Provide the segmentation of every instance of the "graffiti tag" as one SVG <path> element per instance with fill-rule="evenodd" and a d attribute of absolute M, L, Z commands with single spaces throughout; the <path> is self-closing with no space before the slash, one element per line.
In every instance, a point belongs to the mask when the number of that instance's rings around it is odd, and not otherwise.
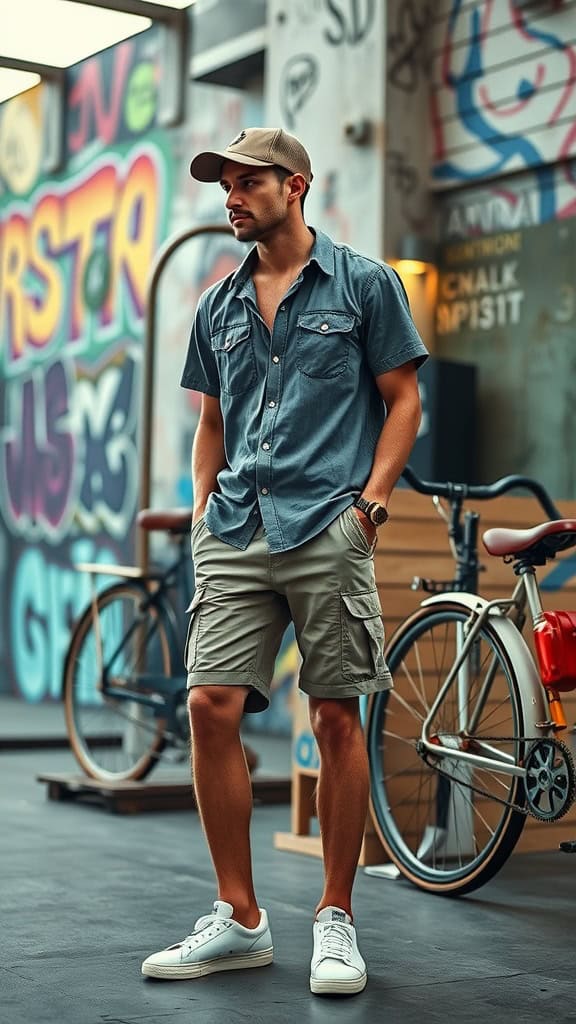
<path fill-rule="evenodd" d="M 304 106 L 314 91 L 319 81 L 319 63 L 313 55 L 296 55 L 286 64 L 281 77 L 280 88 L 280 99 L 282 111 L 287 125 L 291 129 L 295 128 L 297 114 Z"/>
<path fill-rule="evenodd" d="M 334 46 L 346 44 L 353 46 L 357 45 L 365 39 L 370 31 L 374 22 L 376 7 L 376 0 L 326 0 L 326 8 L 333 21 L 332 26 L 324 31 L 324 36 L 328 43 Z"/>
<path fill-rule="evenodd" d="M 392 56 L 388 73 L 388 80 L 398 88 L 410 93 L 415 91 L 419 83 L 421 73 L 428 76 L 430 68 L 430 60 L 427 43 L 432 15 L 431 6 L 425 5 L 418 15 L 412 2 L 404 2 L 399 5 L 396 29 L 388 36 L 388 47 Z"/>

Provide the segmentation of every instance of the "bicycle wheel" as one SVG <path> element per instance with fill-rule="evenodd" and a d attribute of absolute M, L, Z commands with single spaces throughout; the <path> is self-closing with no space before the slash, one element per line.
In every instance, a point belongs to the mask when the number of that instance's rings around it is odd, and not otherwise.
<path fill-rule="evenodd" d="M 82 768 L 90 777 L 108 781 L 135 780 L 144 778 L 153 767 L 164 746 L 164 721 L 156 716 L 153 706 L 129 699 L 129 691 L 145 694 L 145 674 L 170 675 L 171 667 L 169 637 L 160 613 L 155 606 L 142 607 L 148 591 L 138 582 L 122 582 L 104 590 L 78 620 L 71 637 L 64 668 L 63 692 L 68 733 L 73 751 Z M 125 689 L 127 696 L 106 693 L 107 684 L 117 692 Z"/>
<path fill-rule="evenodd" d="M 386 657 L 394 680 L 394 690 L 374 695 L 368 712 L 367 737 L 371 778 L 371 801 L 376 829 L 389 855 L 405 877 L 422 889 L 441 894 L 465 894 L 488 882 L 509 857 L 521 833 L 526 816 L 508 805 L 525 806 L 523 783 L 517 777 L 447 757 L 425 757 L 418 745 L 422 728 L 461 645 L 468 609 L 449 603 L 416 611 L 393 637 Z M 518 765 L 524 754 L 522 707 L 517 677 L 497 630 L 487 620 L 449 691 L 433 716 L 428 737 L 446 746 L 512 760 Z"/>

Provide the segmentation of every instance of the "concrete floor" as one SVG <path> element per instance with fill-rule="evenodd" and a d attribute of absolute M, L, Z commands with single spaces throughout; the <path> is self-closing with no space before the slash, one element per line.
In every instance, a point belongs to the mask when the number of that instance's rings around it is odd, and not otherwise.
<path fill-rule="evenodd" d="M 321 866 L 317 859 L 274 850 L 273 833 L 290 828 L 288 806 L 256 806 L 253 818 L 254 862 L 260 903 L 269 909 L 275 946 L 275 963 L 271 967 L 180 982 L 156 982 L 140 977 L 140 962 L 146 955 L 185 936 L 197 916 L 209 910 L 214 897 L 212 870 L 197 816 L 191 811 L 118 817 L 90 805 L 49 802 L 35 774 L 77 769 L 67 750 L 0 752 L 0 913 L 3 953 L 0 968 L 0 1021 L 4 1024 L 221 1024 L 266 1024 L 382 1021 L 391 1024 L 466 1022 L 508 1022 L 576 1021 L 576 975 L 574 945 L 576 917 L 576 858 L 557 853 L 515 856 L 497 878 L 473 896 L 454 901 L 425 895 L 406 883 L 370 878 L 360 871 L 355 889 L 355 912 L 361 946 L 369 967 L 369 982 L 364 994 L 344 999 L 311 996 L 308 986 L 312 910 L 321 888 Z M 262 768 L 276 769 L 288 750 L 269 741 Z"/>

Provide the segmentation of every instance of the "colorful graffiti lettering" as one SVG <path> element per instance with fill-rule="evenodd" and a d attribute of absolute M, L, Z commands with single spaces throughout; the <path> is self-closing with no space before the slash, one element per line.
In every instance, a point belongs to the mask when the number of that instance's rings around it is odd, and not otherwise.
<path fill-rule="evenodd" d="M 39 369 L 27 377 L 8 382 L 4 390 L 3 426 L 0 431 L 0 471 L 2 479 L 1 498 L 4 519 L 15 532 L 32 537 L 39 535 L 56 540 L 69 526 L 74 470 L 77 464 L 75 440 L 70 428 L 70 372 L 60 361 L 50 366 L 44 375 Z"/>
<path fill-rule="evenodd" d="M 157 149 L 147 146 L 134 150 L 125 161 L 113 155 L 77 179 L 41 190 L 28 205 L 12 205 L 0 222 L 0 334 L 4 340 L 3 350 L 5 373 L 22 372 L 23 365 L 64 345 L 78 354 L 91 340 L 107 341 L 123 328 L 136 329 L 143 317 L 147 274 L 159 241 L 163 187 L 162 159 Z M 90 297 L 94 290 L 89 274 L 95 252 L 100 253 L 107 267 L 108 292 L 101 295 L 101 308 L 92 315 Z"/>
<path fill-rule="evenodd" d="M 103 529 L 113 537 L 123 537 L 134 510 L 137 491 L 138 460 L 135 437 L 138 390 L 135 384 L 135 362 L 124 356 L 109 365 L 94 379 L 76 378 L 71 362 L 55 361 L 47 369 L 37 368 L 29 375 L 6 381 L 0 441 L 0 500 L 4 520 L 12 532 L 31 541 L 43 539 L 52 544 L 59 542 L 69 530 L 74 520 L 90 536 Z"/>
<path fill-rule="evenodd" d="M 91 141 L 96 140 L 100 146 L 108 146 L 128 134 L 134 134 L 150 128 L 154 120 L 157 106 L 157 68 L 148 55 L 156 46 L 156 33 L 153 28 L 145 37 L 129 40 L 95 58 L 87 60 L 74 69 L 67 102 L 67 147 L 71 155 L 80 154 Z"/>
<path fill-rule="evenodd" d="M 435 144 L 433 175 L 438 182 L 472 181 L 521 169 L 533 169 L 539 200 L 538 222 L 575 214 L 576 204 L 574 193 L 558 206 L 552 162 L 566 161 L 576 153 L 576 49 L 569 27 L 569 15 L 563 16 L 562 6 L 525 10 L 512 0 L 505 4 L 487 0 L 470 5 L 454 0 L 447 23 L 447 30 L 436 75 L 437 88 L 432 95 L 432 116 Z M 576 186 L 572 173 L 570 184 Z"/>
<path fill-rule="evenodd" d="M 21 696 L 28 701 L 38 701 L 47 697 L 56 698 L 60 696 L 63 658 L 68 644 L 72 622 L 89 601 L 91 594 L 91 583 L 89 575 L 78 572 L 74 567 L 55 563 L 39 547 L 30 547 L 22 551 L 13 571 L 10 620 L 11 648 L 14 674 L 18 680 Z M 111 547 L 97 546 L 91 540 L 81 539 L 71 545 L 70 553 L 72 562 L 81 561 L 114 562 L 115 554 Z M 111 580 L 103 575 L 98 578 L 100 587 Z"/>
<path fill-rule="evenodd" d="M 123 536 L 135 508 L 138 485 L 138 455 L 135 436 L 138 401 L 136 365 L 128 356 L 119 364 L 108 365 L 95 380 L 81 379 L 76 383 L 72 420 L 75 434 L 83 438 L 84 453 L 81 485 L 79 489 L 76 518 L 82 530 L 91 536 L 102 528 L 115 539 Z"/>

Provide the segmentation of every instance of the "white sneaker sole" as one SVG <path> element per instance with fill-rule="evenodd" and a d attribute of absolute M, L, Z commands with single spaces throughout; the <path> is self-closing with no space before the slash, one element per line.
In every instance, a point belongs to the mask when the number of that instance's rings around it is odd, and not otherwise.
<path fill-rule="evenodd" d="M 333 994 L 337 995 L 354 994 L 363 991 L 367 983 L 367 975 L 365 972 L 361 977 L 352 980 L 322 979 L 317 979 L 311 976 L 310 979 L 310 989 L 313 994 Z"/>
<path fill-rule="evenodd" d="M 233 957 L 222 957 L 195 963 L 178 965 L 163 965 L 151 963 L 145 961 L 142 965 L 141 971 L 144 976 L 165 979 L 184 979 L 195 978 L 219 972 L 259 967 L 273 963 L 273 947 L 261 951 Z"/>

